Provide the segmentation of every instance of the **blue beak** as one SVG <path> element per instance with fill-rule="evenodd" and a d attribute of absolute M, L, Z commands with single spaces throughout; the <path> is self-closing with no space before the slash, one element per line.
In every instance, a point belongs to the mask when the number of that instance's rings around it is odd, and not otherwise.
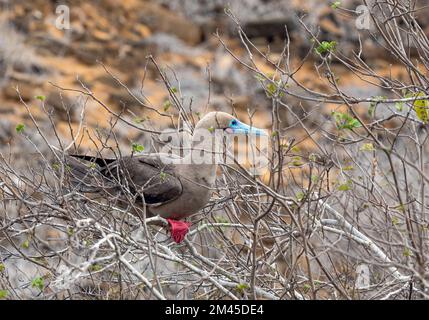
<path fill-rule="evenodd" d="M 229 126 L 234 134 L 246 134 L 260 136 L 267 136 L 267 135 L 266 131 L 258 128 L 252 127 L 237 120 L 232 120 Z"/>

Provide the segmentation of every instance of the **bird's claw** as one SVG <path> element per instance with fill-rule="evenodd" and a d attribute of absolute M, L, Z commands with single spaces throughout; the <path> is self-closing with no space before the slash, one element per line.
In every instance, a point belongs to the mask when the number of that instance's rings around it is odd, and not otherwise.
<path fill-rule="evenodd" d="M 168 222 L 170 226 L 170 230 L 172 238 L 176 243 L 181 243 L 184 239 L 189 230 L 189 228 L 191 224 L 187 222 L 175 220 L 173 219 L 167 219 Z"/>

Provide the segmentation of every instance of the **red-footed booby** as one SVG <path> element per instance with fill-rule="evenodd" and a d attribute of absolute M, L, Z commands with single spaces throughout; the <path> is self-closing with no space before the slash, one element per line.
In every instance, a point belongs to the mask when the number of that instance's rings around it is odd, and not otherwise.
<path fill-rule="evenodd" d="M 71 167 L 72 182 L 81 192 L 98 192 L 105 189 L 111 194 L 120 194 L 127 190 L 134 194 L 135 204 L 146 206 L 146 212 L 150 215 L 158 215 L 166 219 L 170 226 L 171 236 L 175 242 L 180 243 L 188 232 L 190 224 L 179 220 L 198 212 L 207 204 L 211 196 L 211 189 L 215 181 L 216 175 L 217 162 L 214 156 L 216 145 L 216 134 L 220 132 L 224 134 L 241 134 L 266 135 L 265 131 L 248 125 L 241 122 L 233 116 L 224 112 L 210 112 L 197 123 L 192 138 L 191 148 L 187 155 L 181 158 L 164 153 L 152 153 L 123 157 L 119 159 L 109 159 L 80 155 L 71 155 L 67 157 L 67 164 Z M 88 166 L 74 158 L 90 161 L 92 165 Z"/>

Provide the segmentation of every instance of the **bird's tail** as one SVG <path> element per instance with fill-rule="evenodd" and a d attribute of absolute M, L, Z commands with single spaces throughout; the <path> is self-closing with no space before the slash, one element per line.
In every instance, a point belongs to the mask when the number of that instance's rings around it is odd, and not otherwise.
<path fill-rule="evenodd" d="M 76 188 L 78 191 L 88 193 L 95 193 L 112 188 L 113 182 L 107 176 L 103 174 L 103 169 L 110 163 L 116 160 L 108 159 L 104 159 L 95 157 L 79 155 L 65 155 L 65 171 L 73 188 Z"/>

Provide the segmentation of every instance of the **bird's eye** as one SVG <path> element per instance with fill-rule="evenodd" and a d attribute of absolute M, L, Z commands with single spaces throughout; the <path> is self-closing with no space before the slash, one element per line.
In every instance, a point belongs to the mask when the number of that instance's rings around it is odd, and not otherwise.
<path fill-rule="evenodd" d="M 233 126 L 237 125 L 237 120 L 232 120 L 231 123 L 232 127 Z"/>

